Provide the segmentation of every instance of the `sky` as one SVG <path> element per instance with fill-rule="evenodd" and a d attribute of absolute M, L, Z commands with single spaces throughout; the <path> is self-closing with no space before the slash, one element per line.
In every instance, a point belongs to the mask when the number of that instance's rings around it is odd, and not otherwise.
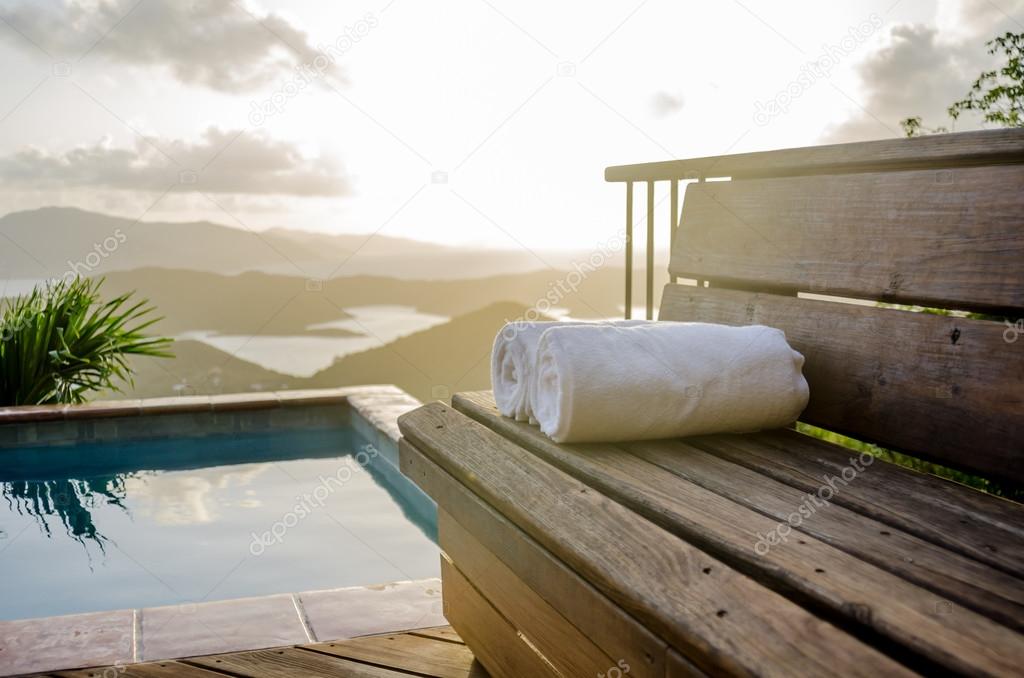
<path fill-rule="evenodd" d="M 325 3 L 309 0 L 0 0 L 0 213 L 60 204 L 150 221 L 207 220 L 253 230 L 275 227 L 407 237 L 449 244 L 509 248 L 593 248 L 615 237 L 622 227 L 623 187 L 603 182 L 604 166 L 899 136 L 899 119 L 921 114 L 926 125 L 949 125 L 944 112 L 993 61 L 983 43 L 1005 30 L 1024 31 L 1024 0 L 891 0 L 835 3 L 726 0 L 718 3 L 646 0 L 617 3 L 481 0 L 386 0 Z M 977 126 L 963 119 L 957 130 Z"/>

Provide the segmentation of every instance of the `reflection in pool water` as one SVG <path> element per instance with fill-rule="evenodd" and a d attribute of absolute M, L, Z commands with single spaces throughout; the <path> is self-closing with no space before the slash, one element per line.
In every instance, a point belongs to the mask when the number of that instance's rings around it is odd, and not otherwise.
<path fill-rule="evenodd" d="M 4 451 L 0 462 L 0 620 L 131 607 L 141 607 L 365 584 L 438 576 L 435 517 L 431 505 L 415 501 L 381 458 L 359 453 L 364 443 L 350 431 L 342 429 L 265 434 Z"/>

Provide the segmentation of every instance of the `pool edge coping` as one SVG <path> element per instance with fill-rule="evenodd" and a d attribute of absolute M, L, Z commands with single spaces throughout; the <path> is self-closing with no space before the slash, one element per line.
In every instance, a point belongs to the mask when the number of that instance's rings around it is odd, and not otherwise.
<path fill-rule="evenodd" d="M 376 384 L 333 388 L 243 392 L 211 395 L 168 396 L 115 400 L 102 400 L 76 405 L 61 404 L 47 405 L 0 406 L 0 425 L 35 422 L 70 421 L 93 418 L 134 417 L 152 415 L 206 412 L 232 412 L 314 405 L 351 404 L 352 398 L 379 396 L 403 396 L 411 400 L 416 400 L 396 386 L 388 384 Z"/>

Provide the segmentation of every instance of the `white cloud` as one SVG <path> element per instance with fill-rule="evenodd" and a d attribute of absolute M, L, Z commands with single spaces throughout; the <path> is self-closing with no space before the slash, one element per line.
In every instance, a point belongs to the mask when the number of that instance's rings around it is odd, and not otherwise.
<path fill-rule="evenodd" d="M 1024 11 L 1024 0 L 1016 0 L 1001 8 L 986 0 L 963 0 L 952 15 L 958 18 L 955 32 L 921 24 L 900 24 L 891 28 L 887 42 L 858 65 L 857 71 L 862 83 L 861 110 L 826 133 L 826 140 L 835 142 L 852 141 L 890 137 L 899 131 L 899 121 L 914 116 L 922 116 L 925 127 L 950 126 L 947 108 L 966 94 L 973 82 L 982 71 L 993 67 L 997 60 L 987 53 L 986 41 L 1009 30 L 1021 32 L 1022 26 L 1014 17 Z M 957 121 L 956 128 L 962 130 L 978 126 L 977 120 L 965 116 Z"/>
<path fill-rule="evenodd" d="M 35 0 L 22 2 L 5 12 L 4 19 L 56 58 L 75 59 L 87 52 L 124 64 L 165 67 L 181 82 L 232 93 L 251 91 L 276 79 L 300 64 L 308 63 L 318 54 L 306 33 L 279 15 L 266 12 L 232 0 L 63 0 L 54 8 Z M 34 49 L 29 42 L 17 42 L 26 49 Z"/>
<path fill-rule="evenodd" d="M 6 183 L 35 189 L 83 187 L 160 192 L 180 183 L 180 190 L 216 193 L 310 196 L 340 196 L 350 192 L 350 182 L 341 167 L 326 158 L 307 158 L 294 144 L 271 139 L 260 133 L 231 131 L 210 126 L 197 141 L 154 138 L 138 140 L 135 147 L 115 147 L 105 140 L 90 146 L 78 146 L 62 153 L 53 153 L 31 146 L 0 159 L 0 179 Z"/>

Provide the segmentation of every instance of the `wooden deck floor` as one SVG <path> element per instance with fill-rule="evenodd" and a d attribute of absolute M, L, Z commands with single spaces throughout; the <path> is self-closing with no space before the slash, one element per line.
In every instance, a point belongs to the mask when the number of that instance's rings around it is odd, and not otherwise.
<path fill-rule="evenodd" d="M 196 657 L 188 659 L 45 673 L 36 676 L 58 676 L 64 678 L 219 678 L 225 676 L 253 678 L 317 678 L 321 677 L 372 678 L 407 678 L 411 676 L 427 676 L 443 678 L 484 678 L 488 675 L 459 637 L 449 626 L 410 632 L 288 647 Z"/>

